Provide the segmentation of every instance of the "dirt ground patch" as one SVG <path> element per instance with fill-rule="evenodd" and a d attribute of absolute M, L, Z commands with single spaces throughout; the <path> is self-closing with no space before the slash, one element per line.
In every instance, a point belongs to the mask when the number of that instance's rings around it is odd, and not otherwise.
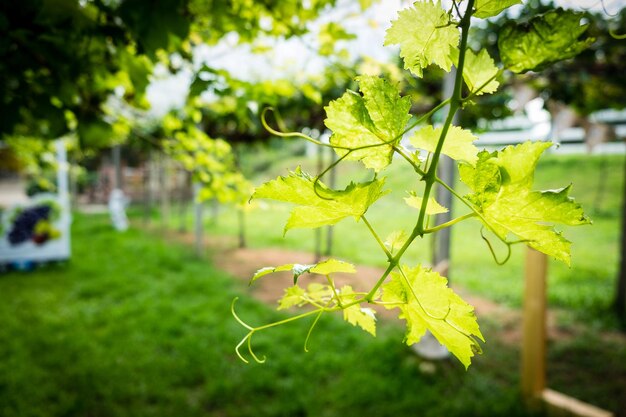
<path fill-rule="evenodd" d="M 308 264 L 316 262 L 312 253 L 274 248 L 237 248 L 237 241 L 235 237 L 212 237 L 205 239 L 204 246 L 205 252 L 216 267 L 227 272 L 235 278 L 247 283 L 259 268 L 293 263 Z M 503 343 L 513 346 L 520 346 L 522 341 L 522 311 L 499 304 L 488 299 L 471 293 L 456 284 L 453 288 L 465 301 L 474 306 L 478 318 L 496 322 L 500 329 L 499 338 Z M 293 285 L 293 275 L 287 271 L 269 275 L 255 282 L 250 288 L 250 293 L 256 298 L 272 306 L 276 306 L 277 300 L 281 298 L 286 288 Z M 355 265 L 357 270 L 356 274 L 336 273 L 333 277 L 337 286 L 350 285 L 357 291 L 369 291 L 384 272 L 383 268 L 359 265 Z M 557 312 L 549 309 L 547 320 L 547 335 L 549 340 L 570 340 L 577 337 L 585 329 L 563 329 L 557 325 Z M 167 232 L 166 238 L 192 245 L 195 237 L 190 233 Z M 380 306 L 373 306 L 382 319 L 397 317 L 397 311 L 384 309 Z M 326 282 L 324 277 L 311 274 L 302 277 L 308 282 Z M 626 343 L 626 336 L 616 332 L 608 332 L 607 337 L 621 340 Z"/>

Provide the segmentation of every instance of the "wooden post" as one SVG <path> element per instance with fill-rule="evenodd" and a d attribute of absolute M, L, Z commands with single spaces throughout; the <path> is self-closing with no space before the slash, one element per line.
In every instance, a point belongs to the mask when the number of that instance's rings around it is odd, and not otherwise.
<path fill-rule="evenodd" d="M 168 227 L 171 214 L 170 209 L 169 182 L 169 160 L 164 153 L 160 153 L 159 180 L 159 190 L 161 210 L 161 226 L 163 231 L 166 231 Z"/>
<path fill-rule="evenodd" d="M 540 402 L 542 393 L 546 386 L 546 369 L 545 365 L 546 349 L 546 293 L 547 259 L 546 255 L 528 247 L 526 255 L 525 282 L 523 309 L 523 334 L 522 357 L 522 373 L 521 378 L 522 392 L 524 399 L 529 406 L 537 406 Z"/>
<path fill-rule="evenodd" d="M 204 229 L 203 218 L 203 204 L 199 198 L 199 194 L 202 187 L 198 182 L 193 182 L 194 212 L 194 220 L 195 242 L 195 249 L 197 257 L 202 257 L 203 253 L 203 233 Z"/>
<path fill-rule="evenodd" d="M 238 215 L 238 230 L 239 228 L 238 237 L 238 246 L 241 250 L 241 248 L 246 248 L 247 244 L 246 242 L 245 227 L 245 218 L 246 214 L 243 207 L 236 208 Z"/>
<path fill-rule="evenodd" d="M 607 411 L 560 393 L 546 388 L 546 361 L 547 331 L 546 327 L 547 311 L 547 303 L 546 290 L 548 261 L 546 255 L 528 247 L 526 256 L 524 302 L 523 313 L 522 368 L 521 382 L 522 394 L 527 406 L 531 408 L 543 407 L 548 416 L 557 417 L 614 417 L 613 413 Z"/>
<path fill-rule="evenodd" d="M 156 164 L 154 154 L 155 150 L 149 149 L 147 159 L 144 163 L 144 205 L 143 216 L 144 224 L 148 226 L 151 222 L 151 219 L 155 197 L 154 198 L 155 191 L 159 186 L 155 186 L 158 175 L 156 171 Z"/>

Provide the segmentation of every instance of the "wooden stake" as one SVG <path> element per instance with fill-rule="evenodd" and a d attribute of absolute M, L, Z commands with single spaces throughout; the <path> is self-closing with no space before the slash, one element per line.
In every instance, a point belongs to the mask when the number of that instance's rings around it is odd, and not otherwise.
<path fill-rule="evenodd" d="M 204 248 L 203 231 L 204 233 L 203 212 L 203 204 L 199 198 L 199 194 L 202 187 L 199 182 L 194 182 L 193 185 L 194 211 L 194 226 L 195 248 L 196 256 L 201 257 L 203 256 Z"/>
<path fill-rule="evenodd" d="M 547 413 L 549 416 L 560 417 L 614 417 L 613 413 L 583 402 L 558 392 L 547 389 L 541 394 L 546 405 Z"/>
<path fill-rule="evenodd" d="M 528 247 L 526 257 L 524 301 L 522 361 L 522 373 L 521 377 L 522 391 L 525 400 L 529 406 L 537 406 L 540 402 L 542 393 L 546 386 L 546 370 L 545 366 L 546 348 L 546 291 L 547 259 L 546 255 Z"/>

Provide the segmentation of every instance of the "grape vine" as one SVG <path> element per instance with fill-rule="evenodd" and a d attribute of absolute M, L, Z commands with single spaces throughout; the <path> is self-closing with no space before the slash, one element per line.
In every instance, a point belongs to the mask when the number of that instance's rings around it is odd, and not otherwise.
<path fill-rule="evenodd" d="M 252 197 L 284 201 L 295 205 L 285 226 L 285 233 L 294 228 L 316 228 L 336 223 L 350 217 L 365 224 L 388 261 L 388 267 L 368 292 L 355 292 L 349 284 L 338 289 L 333 278 L 334 272 L 355 273 L 353 265 L 332 258 L 312 265 L 289 264 L 260 269 L 251 279 L 251 283 L 273 272 L 293 271 L 294 283 L 279 301 L 279 309 L 308 306 L 307 312 L 268 324 L 253 327 L 240 318 L 232 304 L 232 315 L 248 332 L 236 347 L 237 355 L 245 362 L 241 349 L 245 344 L 251 357 L 258 362 L 264 362 L 252 349 L 252 338 L 257 332 L 309 317 L 313 319 L 305 344 L 320 317 L 327 313 L 342 311 L 345 320 L 376 336 L 376 312 L 366 305 L 380 305 L 387 309 L 397 309 L 407 326 L 405 341 L 409 345 L 418 342 L 428 329 L 467 369 L 474 354 L 482 352 L 479 341 L 484 341 L 473 308 L 449 288 L 445 277 L 423 265 L 410 266 L 402 263 L 402 256 L 417 239 L 470 219 L 478 221 L 509 249 L 512 244 L 523 243 L 570 265 L 570 243 L 553 227 L 557 224 L 571 226 L 591 223 L 580 206 L 569 196 L 570 186 L 558 190 L 536 191 L 532 188 L 535 167 L 540 156 L 552 144 L 544 142 L 527 142 L 498 151 L 479 151 L 473 143 L 477 138 L 469 131 L 453 124 L 454 115 L 476 96 L 495 92 L 499 86 L 499 78 L 504 71 L 516 73 L 539 70 L 554 62 L 574 56 L 593 42 L 590 38 L 579 40 L 586 28 L 578 13 L 557 9 L 526 22 L 509 22 L 499 35 L 499 49 L 504 67 L 498 68 L 485 48 L 474 52 L 468 45 L 472 17 L 487 18 L 496 15 L 521 0 L 479 0 L 453 1 L 450 10 L 443 9 L 440 2 L 422 0 L 401 11 L 386 33 L 385 45 L 399 45 L 405 69 L 420 78 L 427 67 L 434 64 L 447 71 L 456 66 L 453 93 L 427 114 L 411 115 L 411 98 L 401 96 L 398 88 L 383 78 L 363 75 L 356 78 L 360 92 L 349 91 L 326 107 L 326 127 L 332 131 L 330 143 L 326 144 L 298 132 L 281 132 L 269 126 L 263 113 L 263 125 L 273 134 L 283 137 L 299 137 L 321 146 L 332 147 L 340 157 L 318 176 L 311 176 L 297 168 L 287 176 L 275 178 L 257 188 Z M 378 174 L 395 161 L 409 164 L 424 185 L 421 195 L 412 192 L 405 202 L 419 211 L 411 233 L 396 232 L 384 242 L 366 217 L 367 209 L 386 195 L 384 178 Z M 324 184 L 321 179 L 331 169 L 346 160 L 359 161 L 374 174 L 371 181 L 351 184 L 343 190 L 334 190 Z M 435 185 L 447 188 L 471 212 L 431 228 L 428 217 L 448 210 L 431 197 Z M 461 180 L 470 188 L 470 194 L 461 195 L 436 175 L 440 156 L 445 154 L 457 162 Z M 297 282 L 306 272 L 326 276 L 326 284 L 312 283 L 305 287 Z M 447 107 L 447 115 L 441 127 L 427 124 L 434 113 Z M 406 134 L 413 149 L 406 148 L 400 141 Z"/>

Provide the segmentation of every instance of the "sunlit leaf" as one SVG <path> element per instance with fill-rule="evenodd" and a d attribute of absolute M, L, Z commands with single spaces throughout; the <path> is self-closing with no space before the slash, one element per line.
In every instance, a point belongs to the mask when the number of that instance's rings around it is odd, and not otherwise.
<path fill-rule="evenodd" d="M 400 97 L 398 89 L 383 79 L 376 76 L 364 76 L 357 77 L 362 96 L 353 92 L 347 92 L 340 98 L 331 102 L 325 109 L 327 116 L 324 124 L 333 132 L 330 141 L 338 155 L 343 156 L 349 153 L 346 160 L 361 160 L 366 167 L 379 171 L 386 167 L 391 161 L 393 151 L 392 146 L 398 142 L 410 117 L 409 110 L 411 105 L 409 97 Z"/>
<path fill-rule="evenodd" d="M 266 198 L 298 204 L 292 211 L 285 227 L 285 231 L 294 228 L 314 228 L 334 224 L 347 217 L 352 217 L 358 220 L 376 200 L 386 193 L 382 191 L 384 179 L 376 180 L 364 183 L 352 183 L 344 190 L 331 190 L 319 181 L 316 186 L 314 179 L 303 172 L 299 168 L 286 177 L 279 177 L 264 184 L 257 188 L 252 198 Z"/>
<path fill-rule="evenodd" d="M 481 18 L 486 18 L 498 15 L 500 13 L 504 10 L 514 5 L 522 3 L 522 0 L 476 0 L 475 5 L 475 11 L 473 16 Z"/>
<path fill-rule="evenodd" d="M 392 21 L 392 26 L 386 31 L 385 45 L 400 45 L 400 55 L 404 61 L 404 67 L 419 77 L 423 76 L 423 69 L 432 63 L 449 72 L 452 65 L 451 51 L 458 46 L 460 34 L 455 24 L 439 3 L 432 3 L 427 0 L 415 2 L 412 7 L 400 11 L 396 20 Z"/>
<path fill-rule="evenodd" d="M 397 249 L 401 248 L 409 237 L 407 233 L 403 230 L 401 230 L 392 232 L 384 241 L 384 245 L 388 248 L 391 253 L 394 253 Z"/>
<path fill-rule="evenodd" d="M 345 320 L 355 326 L 359 326 L 364 330 L 376 337 L 376 322 L 375 311 L 370 308 L 362 307 L 358 304 L 354 305 L 350 306 L 343 309 L 343 316 Z M 339 294 L 342 304 L 347 304 L 356 300 L 356 295 L 351 286 L 346 285 L 342 287 Z"/>
<path fill-rule="evenodd" d="M 426 214 L 431 215 L 439 214 L 448 212 L 447 208 L 441 205 L 433 198 L 429 196 L 428 202 L 426 206 Z M 412 207 L 417 209 L 421 209 L 423 198 L 418 196 L 414 193 L 410 193 L 412 194 L 404 199 L 407 204 Z"/>
<path fill-rule="evenodd" d="M 519 73 L 534 70 L 539 70 L 555 62 L 573 57 L 590 46 L 594 42 L 594 38 L 578 39 L 586 30 L 589 24 L 581 24 L 582 14 L 560 8 L 535 17 L 526 23 L 516 24 L 513 20 L 507 23 L 500 32 L 498 42 L 501 58 L 504 66 L 514 72 Z"/>
<path fill-rule="evenodd" d="M 470 48 L 466 52 L 464 68 L 463 69 L 463 78 L 471 93 L 478 95 L 486 93 L 492 93 L 496 91 L 499 85 L 498 81 L 493 78 L 498 74 L 498 69 L 486 49 L 482 49 L 478 54 L 474 53 Z"/>
<path fill-rule="evenodd" d="M 304 303 L 303 298 L 305 291 L 300 287 L 296 285 L 285 289 L 283 297 L 279 301 L 279 305 L 278 310 L 286 309 L 291 307 L 300 305 Z"/>
<path fill-rule="evenodd" d="M 469 131 L 456 126 L 450 126 L 442 149 L 442 153 L 456 160 L 465 161 L 473 165 L 476 163 L 478 150 L 472 143 L 478 138 Z M 434 154 L 443 129 L 442 127 L 426 126 L 416 132 L 410 139 L 410 143 L 417 148 L 425 150 Z"/>
<path fill-rule="evenodd" d="M 309 300 L 321 304 L 325 305 L 329 303 L 335 296 L 333 289 L 329 285 L 317 283 L 312 283 L 308 285 L 305 297 Z"/>
<path fill-rule="evenodd" d="M 473 307 L 464 301 L 447 286 L 447 279 L 441 276 L 436 272 L 418 266 L 414 268 L 402 267 L 402 272 L 392 272 L 390 281 L 384 285 L 382 299 L 387 309 L 400 308 L 399 318 L 406 320 L 407 330 L 405 340 L 408 346 L 418 342 L 428 329 L 437 339 L 444 346 L 461 361 L 466 368 L 471 364 L 471 357 L 481 349 L 474 337 L 484 341 L 475 317 Z"/>
<path fill-rule="evenodd" d="M 485 219 L 485 225 L 501 238 L 506 239 L 509 233 L 527 241 L 528 246 L 562 261 L 570 265 L 570 242 L 554 229 L 554 224 L 575 225 L 587 224 L 591 222 L 584 214 L 581 206 L 569 197 L 570 186 L 558 190 L 532 191 L 534 170 L 540 155 L 552 144 L 543 142 L 527 142 L 516 146 L 510 146 L 499 152 L 490 153 L 483 151 L 475 168 L 464 164 L 460 168 L 462 181 L 474 192 L 468 196 Z"/>
<path fill-rule="evenodd" d="M 345 273 L 352 273 L 357 272 L 352 264 L 331 258 L 315 264 L 299 264 L 295 263 L 282 265 L 275 267 L 265 267 L 258 270 L 256 272 L 251 279 L 250 284 L 262 277 L 272 273 L 278 272 L 291 271 L 293 272 L 294 282 L 304 273 L 313 273 L 323 275 L 327 275 L 338 272 Z"/>

